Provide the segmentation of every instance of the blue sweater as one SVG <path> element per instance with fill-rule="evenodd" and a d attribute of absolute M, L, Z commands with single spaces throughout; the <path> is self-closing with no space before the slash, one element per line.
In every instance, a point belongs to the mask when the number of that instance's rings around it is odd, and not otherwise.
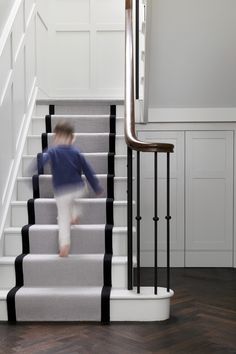
<path fill-rule="evenodd" d="M 83 186 L 84 182 L 81 176 L 83 172 L 89 183 L 95 192 L 98 193 L 102 191 L 102 189 L 96 176 L 92 168 L 78 149 L 71 145 L 59 145 L 50 148 L 43 153 L 43 157 L 42 162 L 44 166 L 49 160 L 51 166 L 52 172 L 53 186 L 55 191 L 58 191 L 66 187 Z"/>

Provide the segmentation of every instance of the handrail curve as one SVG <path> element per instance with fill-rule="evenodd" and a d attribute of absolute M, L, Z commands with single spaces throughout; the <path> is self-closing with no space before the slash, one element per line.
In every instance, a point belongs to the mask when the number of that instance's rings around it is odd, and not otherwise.
<path fill-rule="evenodd" d="M 138 139 L 136 135 L 135 126 L 135 106 L 134 83 L 134 52 L 133 29 L 133 0 L 126 0 L 125 31 L 125 139 L 126 143 L 132 150 L 148 152 L 171 153 L 174 151 L 174 144 L 151 142 L 145 142 Z"/>

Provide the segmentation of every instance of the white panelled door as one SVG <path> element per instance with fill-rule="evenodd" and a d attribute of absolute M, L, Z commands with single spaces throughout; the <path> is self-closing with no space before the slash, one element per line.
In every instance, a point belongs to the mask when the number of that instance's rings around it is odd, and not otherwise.
<path fill-rule="evenodd" d="M 186 266 L 232 266 L 233 226 L 233 132 L 229 131 L 195 131 L 186 133 Z"/>

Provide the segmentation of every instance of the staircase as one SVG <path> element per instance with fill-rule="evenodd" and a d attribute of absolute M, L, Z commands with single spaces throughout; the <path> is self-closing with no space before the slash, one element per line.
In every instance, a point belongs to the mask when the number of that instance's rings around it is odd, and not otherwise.
<path fill-rule="evenodd" d="M 4 230 L 4 253 L 0 260 L 0 321 L 101 321 L 105 323 L 112 321 L 155 321 L 169 319 L 170 301 L 173 291 L 168 292 L 163 288 L 158 288 L 158 295 L 154 295 L 153 288 L 141 288 L 141 294 L 127 290 L 127 195 L 126 146 L 123 135 L 124 125 L 124 110 L 121 102 L 92 102 L 60 100 L 52 102 L 43 100 L 37 103 L 28 136 L 25 154 L 22 158 L 21 168 L 16 183 L 16 200 L 12 201 L 10 209 L 10 226 Z M 105 193 L 97 199 L 91 190 L 88 195 L 80 201 L 83 207 L 83 215 L 80 225 L 71 226 L 71 251 L 69 257 L 65 259 L 58 257 L 58 234 L 56 206 L 53 197 L 50 169 L 48 165 L 32 178 L 29 174 L 29 167 L 33 159 L 40 159 L 42 150 L 52 144 L 53 128 L 60 118 L 71 120 L 74 124 L 76 132 L 75 144 L 79 146 L 95 170 Z"/>

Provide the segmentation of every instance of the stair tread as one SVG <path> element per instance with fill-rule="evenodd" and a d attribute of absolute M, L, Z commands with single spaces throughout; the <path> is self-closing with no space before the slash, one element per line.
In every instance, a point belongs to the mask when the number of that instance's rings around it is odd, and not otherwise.
<path fill-rule="evenodd" d="M 109 119 L 110 117 L 111 116 L 107 114 L 101 115 L 94 115 L 90 114 L 86 115 L 80 114 L 81 115 L 73 114 L 68 114 L 64 115 L 60 114 L 56 114 L 51 116 L 53 117 L 51 118 L 76 118 L 81 119 L 79 118 L 84 119 L 82 118 L 90 119 L 91 117 L 91 119 L 95 118 L 93 119 L 100 118 L 105 118 Z"/>
<path fill-rule="evenodd" d="M 21 288 L 21 292 L 26 294 L 27 296 L 27 293 L 34 295 L 38 295 L 39 294 L 40 296 L 45 295 L 49 295 L 50 292 L 55 294 L 55 295 L 72 293 L 83 294 L 87 295 L 86 294 L 94 292 L 94 293 L 101 292 L 101 286 L 73 286 L 59 287 L 61 286 L 55 287 L 56 286 L 50 287 L 35 287 L 23 286 L 25 287 Z"/>
<path fill-rule="evenodd" d="M 36 105 L 50 105 L 57 104 L 66 105 L 69 103 L 80 103 L 78 104 L 84 103 L 88 103 L 92 105 L 97 103 L 100 104 L 107 104 L 109 107 L 112 103 L 114 105 L 123 106 L 124 104 L 124 98 L 120 97 L 119 99 L 118 97 L 112 98 L 105 98 L 101 97 L 97 98 L 88 98 L 85 97 L 81 98 L 40 98 L 36 100 Z"/>
<path fill-rule="evenodd" d="M 167 292 L 167 289 L 163 287 L 158 287 L 157 291 L 157 295 L 154 294 L 154 287 L 140 287 L 140 292 L 138 295 L 136 287 L 135 289 L 134 287 L 133 290 L 114 288 L 111 289 L 111 294 L 110 296 L 111 300 L 121 299 L 125 300 L 129 299 L 130 300 L 150 299 L 167 298 L 172 297 L 174 293 L 172 289 L 170 292 Z"/>
<path fill-rule="evenodd" d="M 32 179 L 32 177 L 26 176 L 21 176 L 16 178 L 18 179 L 16 180 L 21 181 L 25 181 L 23 180 L 31 181 Z M 123 176 L 114 176 L 114 180 L 127 180 L 127 177 Z M 43 174 L 39 175 L 40 177 L 41 178 L 50 178 L 51 180 L 52 176 L 51 174 Z M 99 178 L 107 178 L 108 175 L 106 174 L 94 174 Z"/>
<path fill-rule="evenodd" d="M 109 133 L 74 133 L 75 137 L 84 136 L 102 136 L 100 137 L 104 136 L 108 136 L 111 134 Z M 26 137 L 33 139 L 31 138 L 40 138 L 41 140 L 41 135 L 39 134 L 30 134 Z M 124 138 L 124 135 L 122 134 L 116 134 L 116 138 Z M 54 133 L 46 133 L 49 135 L 54 135 Z"/>
<path fill-rule="evenodd" d="M 13 265 L 15 261 L 16 257 L 12 256 L 3 256 L 1 257 L 0 258 L 0 265 Z"/>
<path fill-rule="evenodd" d="M 90 259 L 91 261 L 95 261 L 104 257 L 104 254 L 95 254 L 92 253 L 88 254 L 69 254 L 69 256 L 65 258 L 57 256 L 59 255 L 57 254 L 28 254 L 25 256 L 25 260 L 29 261 L 33 261 L 35 262 L 40 261 L 45 262 L 49 261 L 49 262 L 53 261 L 62 262 L 73 262 L 79 260 L 86 260 Z M 125 256 L 112 256 L 112 264 L 126 264 L 127 262 L 127 257 Z M 134 259 L 135 261 L 135 256 Z"/>
<path fill-rule="evenodd" d="M 23 228 L 19 227 L 8 227 L 4 229 L 4 233 L 17 233 L 21 232 L 21 229 Z"/>
<path fill-rule="evenodd" d="M 110 298 L 112 300 L 138 300 L 143 299 L 141 300 L 147 299 L 152 300 L 150 299 L 166 298 L 174 296 L 174 291 L 170 289 L 170 292 L 167 292 L 166 288 L 158 287 L 157 296 L 153 292 L 153 287 L 140 287 L 140 294 L 137 293 L 136 287 L 132 290 L 122 289 L 116 288 L 112 288 Z M 73 293 L 76 294 L 87 294 L 89 289 L 90 292 L 94 292 L 101 291 L 101 287 L 85 287 L 79 286 L 81 287 L 75 286 L 59 287 L 28 287 L 24 286 L 24 290 L 25 295 L 29 294 L 34 296 L 35 295 L 40 294 L 40 296 L 45 295 L 53 294 L 54 293 L 58 295 Z M 0 289 L 0 300 L 6 300 L 7 295 L 10 289 Z"/>
<path fill-rule="evenodd" d="M 86 156 L 107 156 L 108 154 L 108 152 L 84 152 L 83 155 Z M 31 159 L 36 157 L 36 155 L 28 154 L 27 155 L 23 155 L 22 158 L 25 159 Z M 126 155 L 122 154 L 116 154 L 115 156 L 115 160 L 117 158 L 122 159 L 120 158 L 126 159 L 127 157 Z"/>
<path fill-rule="evenodd" d="M 82 198 L 84 199 L 80 199 L 81 204 L 82 203 L 86 203 L 88 202 L 92 203 L 105 202 L 107 198 Z M 42 202 L 50 203 L 53 201 L 55 201 L 55 198 L 39 198 L 34 200 L 37 202 L 44 203 Z M 27 205 L 27 201 L 12 201 L 11 204 L 14 205 Z M 118 201 L 114 200 L 114 205 L 126 205 L 127 203 L 127 201 Z M 76 198 L 75 200 L 77 200 Z"/>
<path fill-rule="evenodd" d="M 79 114 L 81 115 L 74 114 L 76 115 L 70 114 L 56 114 L 51 116 L 54 118 L 54 117 L 65 118 L 89 118 L 97 118 L 95 117 L 102 118 L 110 118 L 110 115 L 106 114 L 102 115 L 91 115 L 93 114 L 87 115 L 83 114 L 85 115 Z M 45 120 L 45 115 L 41 116 L 34 116 L 33 115 L 32 120 Z M 116 116 L 116 119 L 120 119 L 124 120 L 124 117 L 122 116 Z"/>
<path fill-rule="evenodd" d="M 0 300 L 6 300 L 6 299 L 8 292 L 12 289 L 0 289 Z"/>

